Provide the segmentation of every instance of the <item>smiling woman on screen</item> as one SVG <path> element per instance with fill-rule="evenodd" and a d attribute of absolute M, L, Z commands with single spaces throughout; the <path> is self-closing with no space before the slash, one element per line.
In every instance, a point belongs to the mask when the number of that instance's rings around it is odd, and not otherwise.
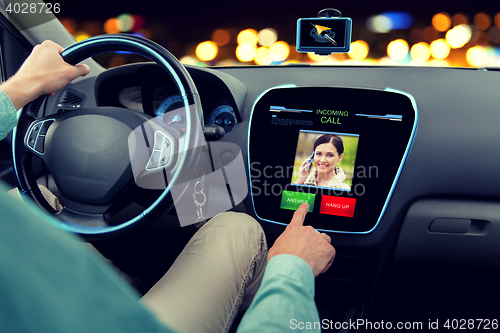
<path fill-rule="evenodd" d="M 344 146 L 341 137 L 334 134 L 326 134 L 319 137 L 315 142 L 312 154 L 301 164 L 299 172 L 299 178 L 295 184 L 334 188 L 346 190 L 350 190 L 349 185 L 344 182 L 346 177 L 344 171 L 337 164 L 343 159 Z M 314 165 L 311 171 L 312 164 Z"/>

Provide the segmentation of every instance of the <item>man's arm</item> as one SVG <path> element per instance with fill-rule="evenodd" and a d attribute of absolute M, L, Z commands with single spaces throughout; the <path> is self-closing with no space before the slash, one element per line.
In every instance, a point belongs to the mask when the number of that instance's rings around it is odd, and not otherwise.
<path fill-rule="evenodd" d="M 34 47 L 33 51 L 23 64 L 17 73 L 1 85 L 0 89 L 4 91 L 10 99 L 16 110 L 43 94 L 50 94 L 62 88 L 79 76 L 83 76 L 89 73 L 90 69 L 87 65 L 81 64 L 74 66 L 69 64 L 64 61 L 60 54 L 64 49 L 54 42 L 48 40 Z"/>
<path fill-rule="evenodd" d="M 295 213 L 291 222 L 269 251 L 268 257 L 269 261 L 260 287 L 238 328 L 238 333 L 249 332 L 287 332 L 291 330 L 309 328 L 313 331 L 319 332 L 321 328 L 319 316 L 314 300 L 314 277 L 326 271 L 332 263 L 336 251 L 330 243 L 330 238 L 325 234 L 320 234 L 311 226 L 302 226 L 309 207 L 307 204 L 302 204 Z"/>

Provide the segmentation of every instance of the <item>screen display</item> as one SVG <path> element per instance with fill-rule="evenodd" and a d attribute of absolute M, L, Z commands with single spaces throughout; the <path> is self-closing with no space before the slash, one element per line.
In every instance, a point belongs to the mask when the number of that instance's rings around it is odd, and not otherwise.
<path fill-rule="evenodd" d="M 390 197 L 412 139 L 416 122 L 416 114 L 411 101 L 406 95 L 378 90 L 318 87 L 275 88 L 263 95 L 255 105 L 251 119 L 249 145 L 249 169 L 253 204 L 257 217 L 270 222 L 289 223 L 294 211 L 304 202 L 308 202 L 311 225 L 318 229 L 333 231 L 361 233 L 370 231 L 378 224 Z"/>
<path fill-rule="evenodd" d="M 354 175 L 355 165 L 359 135 L 354 134 L 327 132 L 322 132 L 307 130 L 299 130 L 297 146 L 295 155 L 293 171 L 291 179 L 291 184 L 298 186 L 332 189 L 336 191 L 340 191 L 351 192 Z M 352 217 L 354 213 L 354 201 L 338 200 L 333 197 L 329 197 L 325 196 L 322 200 L 320 213 L 343 216 Z M 290 197 L 297 196 L 296 192 L 285 191 L 282 197 L 280 208 L 296 210 L 297 206 L 294 204 L 290 204 Z M 310 206 L 315 203 L 309 201 Z"/>
<path fill-rule="evenodd" d="M 342 53 L 348 52 L 350 48 L 351 38 L 351 28 L 352 22 L 350 18 L 334 17 L 336 18 L 309 18 L 299 19 L 297 22 L 297 51 L 302 52 L 314 52 L 319 54 Z"/>

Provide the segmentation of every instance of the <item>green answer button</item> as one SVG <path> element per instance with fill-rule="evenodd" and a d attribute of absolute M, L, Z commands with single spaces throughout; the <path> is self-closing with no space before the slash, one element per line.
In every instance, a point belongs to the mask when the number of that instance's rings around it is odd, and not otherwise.
<path fill-rule="evenodd" d="M 280 208 L 283 209 L 296 210 L 302 203 L 307 202 L 310 207 L 308 211 L 311 212 L 313 211 L 315 198 L 315 194 L 297 192 L 289 191 L 283 191 Z"/>

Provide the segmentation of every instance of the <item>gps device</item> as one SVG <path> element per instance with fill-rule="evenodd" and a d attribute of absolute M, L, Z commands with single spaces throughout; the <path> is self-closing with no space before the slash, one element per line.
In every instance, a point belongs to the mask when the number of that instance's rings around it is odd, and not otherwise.
<path fill-rule="evenodd" d="M 352 20 L 347 17 L 341 17 L 340 12 L 334 9 L 326 9 L 319 12 L 317 18 L 300 18 L 297 22 L 297 36 L 296 47 L 298 52 L 313 52 L 322 55 L 328 55 L 332 53 L 347 53 L 350 49 L 352 25 Z"/>

